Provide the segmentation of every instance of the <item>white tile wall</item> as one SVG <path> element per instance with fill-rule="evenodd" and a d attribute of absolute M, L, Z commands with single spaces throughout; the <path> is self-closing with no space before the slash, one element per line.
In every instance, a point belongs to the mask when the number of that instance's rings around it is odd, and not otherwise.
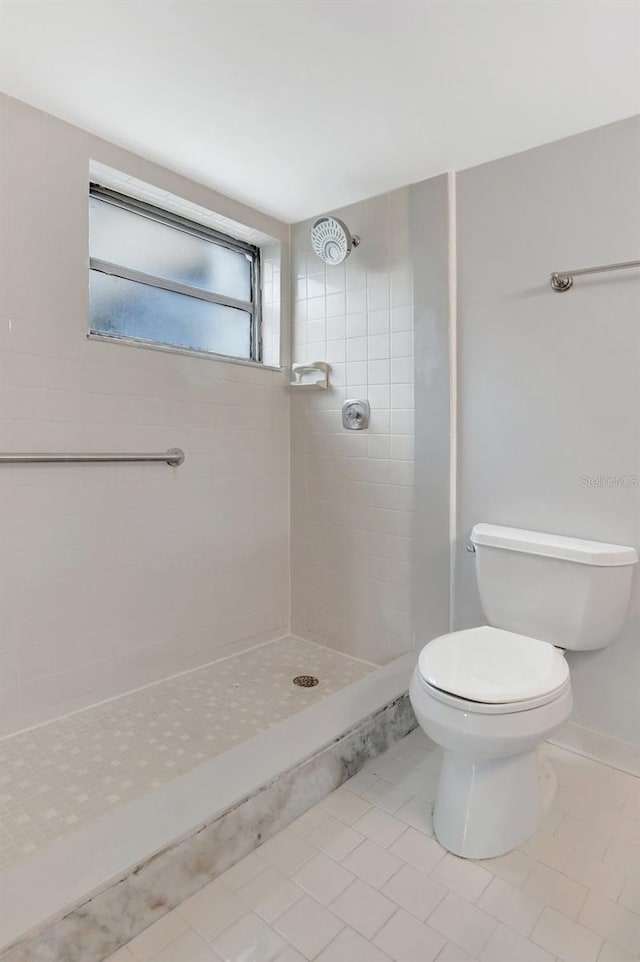
<path fill-rule="evenodd" d="M 0 449 L 7 451 L 160 451 L 178 445 L 186 451 L 185 465 L 21 466 L 0 468 L 0 731 L 5 732 L 42 721 L 212 659 L 256 639 L 282 634 L 288 623 L 289 503 L 289 397 L 284 373 L 87 340 L 87 191 L 90 157 L 205 206 L 219 204 L 217 195 L 15 101 L 2 97 L 2 151 L 0 165 L 2 203 L 0 335 Z M 253 229 L 269 232 L 286 244 L 289 228 L 255 212 Z M 279 265 L 271 257 L 266 278 L 269 310 L 279 301 Z M 220 213 L 233 218 L 233 204 L 226 199 Z M 247 208 L 236 205 L 236 219 L 246 221 Z"/>
<path fill-rule="evenodd" d="M 300 392 L 292 396 L 292 623 L 297 633 L 355 655 L 383 663 L 410 648 L 410 568 L 413 485 L 413 297 L 407 190 L 401 190 L 352 206 L 338 212 L 362 242 L 343 265 L 328 268 L 311 252 L 308 221 L 293 229 L 292 248 L 296 298 L 293 307 L 293 360 L 300 361 L 327 360 L 331 365 L 329 392 Z M 372 407 L 370 430 L 350 433 L 342 429 L 340 409 L 346 397 L 368 398 Z"/>

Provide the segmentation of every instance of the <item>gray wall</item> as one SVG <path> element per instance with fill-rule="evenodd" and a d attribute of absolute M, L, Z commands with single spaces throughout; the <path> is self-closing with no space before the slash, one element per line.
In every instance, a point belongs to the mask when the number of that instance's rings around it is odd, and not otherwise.
<path fill-rule="evenodd" d="M 448 292 L 448 178 L 444 175 L 413 185 L 410 189 L 410 232 L 414 265 L 415 379 L 415 508 L 413 584 L 413 610 L 416 647 L 422 648 L 427 641 L 449 630 L 450 546 L 449 521 L 449 442 L 449 315 Z"/>
<path fill-rule="evenodd" d="M 551 271 L 640 257 L 640 117 L 607 126 L 460 173 L 457 180 L 459 309 L 459 532 L 455 594 L 456 628 L 482 622 L 471 556 L 465 552 L 465 540 L 474 521 L 493 522 L 640 546 L 640 489 L 633 482 L 640 472 L 639 440 L 640 278 L 637 270 L 580 280 L 568 294 L 553 293 L 546 282 Z M 640 604 L 636 571 L 634 596 L 627 623 L 617 642 L 608 650 L 570 655 L 576 723 L 628 741 L 639 740 Z M 584 476 L 629 476 L 628 487 L 584 486 Z"/>

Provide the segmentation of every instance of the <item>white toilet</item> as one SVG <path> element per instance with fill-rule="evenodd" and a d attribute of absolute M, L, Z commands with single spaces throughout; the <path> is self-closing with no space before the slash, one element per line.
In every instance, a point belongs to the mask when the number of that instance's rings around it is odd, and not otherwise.
<path fill-rule="evenodd" d="M 442 846 L 458 856 L 479 859 L 499 856 L 529 839 L 553 801 L 555 781 L 551 768 L 539 765 L 536 747 L 568 721 L 573 706 L 568 665 L 562 650 L 595 650 L 611 645 L 624 623 L 629 602 L 633 567 L 639 560 L 634 548 L 479 523 L 471 533 L 481 603 L 489 624 L 440 636 L 423 647 L 410 683 L 410 698 L 418 723 L 430 738 L 445 750 L 434 810 L 434 830 Z"/>

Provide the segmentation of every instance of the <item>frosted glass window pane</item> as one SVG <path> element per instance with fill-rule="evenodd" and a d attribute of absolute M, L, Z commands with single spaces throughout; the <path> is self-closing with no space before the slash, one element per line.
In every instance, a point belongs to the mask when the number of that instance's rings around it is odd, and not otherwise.
<path fill-rule="evenodd" d="M 141 214 L 131 212 L 91 196 L 90 201 L 90 251 L 92 257 L 166 279 L 204 289 L 223 296 L 251 302 L 251 259 L 247 254 L 230 249 L 172 226 L 163 224 Z"/>
<path fill-rule="evenodd" d="M 250 358 L 251 315 L 244 311 L 92 270 L 90 274 L 90 326 L 92 332 L 141 339 L 162 344 L 242 358 Z"/>

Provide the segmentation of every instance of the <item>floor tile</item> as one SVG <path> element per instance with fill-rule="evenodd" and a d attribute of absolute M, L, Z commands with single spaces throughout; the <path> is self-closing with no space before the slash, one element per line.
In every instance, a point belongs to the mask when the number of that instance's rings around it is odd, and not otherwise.
<path fill-rule="evenodd" d="M 371 761 L 371 770 L 381 779 L 396 786 L 401 786 L 404 779 L 409 776 L 416 773 L 417 770 L 412 760 L 408 755 L 400 756 L 396 753 L 387 751 Z"/>
<path fill-rule="evenodd" d="M 337 916 L 367 939 L 371 938 L 397 909 L 397 905 L 384 895 L 362 880 L 358 879 L 331 903 L 330 908 Z"/>
<path fill-rule="evenodd" d="M 636 878 L 640 877 L 640 861 L 637 850 L 635 847 L 616 840 L 611 842 L 602 860 L 621 869 L 627 874 Z"/>
<path fill-rule="evenodd" d="M 436 882 L 430 877 L 411 866 L 405 864 L 387 881 L 380 891 L 395 903 L 422 921 L 426 921 L 438 904 L 447 895 L 447 889 Z"/>
<path fill-rule="evenodd" d="M 548 952 L 528 939 L 501 924 L 492 935 L 479 957 L 482 962 L 553 962 L 553 956 Z M 576 959 L 569 962 L 580 962 Z"/>
<path fill-rule="evenodd" d="M 605 941 L 598 957 L 598 962 L 638 962 L 638 957 L 627 952 L 622 948 L 607 940 Z"/>
<path fill-rule="evenodd" d="M 533 838 L 522 845 L 521 850 L 535 860 L 559 871 L 563 871 L 567 864 L 574 850 L 575 846 L 565 840 L 552 836 L 541 830 L 536 833 Z"/>
<path fill-rule="evenodd" d="M 124 946 L 114 954 L 108 957 L 104 962 L 136 962 L 135 958 L 126 946 Z"/>
<path fill-rule="evenodd" d="M 479 955 L 498 925 L 496 919 L 477 907 L 450 892 L 440 903 L 428 919 L 428 924 L 454 943 L 458 944 L 473 955 Z"/>
<path fill-rule="evenodd" d="M 345 783 L 344 787 L 353 793 L 360 795 L 379 778 L 371 771 L 364 768 L 349 779 Z"/>
<path fill-rule="evenodd" d="M 406 829 L 406 825 L 384 810 L 373 807 L 353 823 L 353 829 L 385 848 L 389 847 Z"/>
<path fill-rule="evenodd" d="M 304 896 L 294 906 L 286 911 L 274 924 L 275 929 L 289 942 L 310 960 L 316 957 L 334 938 L 345 924 L 318 902 L 309 896 Z"/>
<path fill-rule="evenodd" d="M 610 812 L 608 811 L 601 814 L 597 821 L 602 830 L 607 833 L 613 839 L 628 843 L 636 846 L 640 845 L 640 819 L 622 812 Z"/>
<path fill-rule="evenodd" d="M 472 956 L 459 946 L 451 942 L 447 942 L 442 952 L 438 955 L 437 962 L 476 962 Z"/>
<path fill-rule="evenodd" d="M 306 837 L 328 818 L 328 814 L 318 805 L 311 808 L 288 826 L 289 828 L 297 834 Z"/>
<path fill-rule="evenodd" d="M 621 870 L 586 853 L 576 849 L 570 858 L 564 871 L 566 875 L 607 898 L 615 901 L 621 893 L 625 878 L 624 874 Z"/>
<path fill-rule="evenodd" d="M 401 779 L 399 783 L 400 787 L 411 794 L 420 798 L 432 804 L 435 799 L 437 788 L 437 776 L 424 771 L 423 769 L 416 768 Z"/>
<path fill-rule="evenodd" d="M 238 890 L 238 897 L 269 923 L 271 922 L 294 904 L 304 893 L 291 881 L 271 867 L 267 867 L 264 871 Z"/>
<path fill-rule="evenodd" d="M 524 936 L 529 936 L 535 924 L 543 911 L 544 905 L 540 900 L 529 895 L 520 889 L 501 879 L 495 878 L 477 901 L 478 906 L 512 929 Z"/>
<path fill-rule="evenodd" d="M 389 849 L 390 853 L 394 855 L 423 872 L 428 873 L 443 859 L 446 853 L 437 841 L 413 828 L 409 827 Z"/>
<path fill-rule="evenodd" d="M 625 949 L 625 950 L 640 957 L 640 916 L 594 892 L 589 892 L 578 920 L 585 926 Z"/>
<path fill-rule="evenodd" d="M 279 935 L 262 919 L 252 912 L 248 912 L 229 927 L 213 941 L 213 947 L 220 957 L 226 962 L 271 962 L 286 946 L 285 940 Z"/>
<path fill-rule="evenodd" d="M 543 820 L 540 827 L 547 834 L 553 835 L 563 819 L 564 813 L 557 808 L 553 808 L 546 816 Z"/>
<path fill-rule="evenodd" d="M 365 839 L 342 863 L 347 869 L 376 888 L 380 888 L 402 865 L 401 860 L 368 839 Z"/>
<path fill-rule="evenodd" d="M 579 923 L 558 912 L 554 908 L 546 907 L 543 912 L 531 935 L 531 940 L 546 949 L 553 955 L 568 962 L 596 962 L 603 941 L 602 938 Z"/>
<path fill-rule="evenodd" d="M 402 909 L 398 910 L 376 935 L 373 941 L 376 946 L 386 953 L 396 962 L 433 962 L 444 947 L 446 940 L 437 932 Z"/>
<path fill-rule="evenodd" d="M 395 812 L 395 817 L 409 825 L 426 834 L 433 836 L 432 805 L 424 800 L 415 796 L 411 796 L 408 801 Z"/>
<path fill-rule="evenodd" d="M 184 918 L 175 909 L 151 925 L 132 940 L 128 945 L 129 950 L 139 962 L 147 962 L 167 945 L 174 941 L 188 929 L 188 925 Z"/>
<path fill-rule="evenodd" d="M 518 848 L 504 855 L 490 859 L 483 860 L 482 865 L 486 870 L 518 887 L 522 887 L 527 880 L 536 864 L 534 859 Z"/>
<path fill-rule="evenodd" d="M 179 905 L 175 911 L 203 938 L 210 941 L 231 924 L 247 912 L 247 907 L 239 898 L 224 887 L 219 880 L 216 880 Z"/>
<path fill-rule="evenodd" d="M 406 736 L 405 735 L 404 743 L 408 746 L 431 751 L 436 748 L 435 744 L 418 725 Z"/>
<path fill-rule="evenodd" d="M 623 797 L 614 798 L 616 794 L 611 784 L 603 786 L 591 786 L 589 791 L 567 786 L 560 785 L 557 794 L 555 802 L 557 809 L 564 814 L 572 815 L 578 818 L 590 820 L 598 814 L 619 806 L 623 802 Z"/>
<path fill-rule="evenodd" d="M 626 798 L 622 808 L 623 813 L 640 820 L 640 791 L 634 790 L 633 794 L 631 794 Z"/>
<path fill-rule="evenodd" d="M 322 853 L 318 853 L 302 866 L 292 877 L 292 881 L 320 902 L 326 904 L 332 901 L 354 881 L 354 875 L 338 863 Z"/>
<path fill-rule="evenodd" d="M 391 814 L 394 813 L 411 799 L 411 795 L 399 787 L 384 779 L 378 778 L 374 783 L 361 793 L 363 799 Z"/>
<path fill-rule="evenodd" d="M 342 861 L 363 841 L 364 837 L 333 817 L 329 817 L 308 835 L 308 841 L 338 861 Z"/>
<path fill-rule="evenodd" d="M 431 877 L 442 885 L 469 901 L 475 902 L 493 879 L 492 875 L 477 863 L 467 859 L 460 858 L 448 852 L 438 863 L 431 873 Z"/>
<path fill-rule="evenodd" d="M 301 837 L 288 829 L 285 829 L 272 837 L 259 847 L 257 851 L 259 857 L 284 874 L 291 875 L 297 870 L 316 853 L 316 849 L 308 840 Z"/>
<path fill-rule="evenodd" d="M 555 833 L 554 838 L 565 842 L 569 845 L 580 849 L 598 858 L 603 857 L 613 837 L 610 833 L 590 820 L 580 819 L 570 815 L 565 815 Z"/>
<path fill-rule="evenodd" d="M 442 765 L 443 753 L 442 749 L 435 745 L 432 750 L 425 753 L 421 761 L 416 767 L 429 776 L 439 777 Z"/>
<path fill-rule="evenodd" d="M 152 958 L 151 962 L 220 962 L 220 958 L 208 941 L 193 930 L 189 929 Z"/>
<path fill-rule="evenodd" d="M 272 962 L 309 962 L 294 946 L 288 944 L 276 957 Z"/>
<path fill-rule="evenodd" d="M 322 953 L 317 957 L 316 962 L 390 962 L 389 957 L 349 927 L 343 929 Z"/>
<path fill-rule="evenodd" d="M 624 880 L 622 889 L 619 895 L 618 900 L 619 904 L 629 910 L 640 914 L 640 879 L 627 876 Z"/>
<path fill-rule="evenodd" d="M 236 891 L 267 868 L 267 863 L 254 852 L 251 852 L 222 874 L 219 879 L 227 888 L 234 892 Z"/>
<path fill-rule="evenodd" d="M 544 903 L 554 908 L 563 914 L 573 918 L 577 918 L 587 895 L 587 890 L 585 886 L 544 865 L 538 865 L 534 869 L 524 887 L 523 891 Z"/>
<path fill-rule="evenodd" d="M 370 804 L 361 797 L 351 792 L 343 786 L 342 786 L 328 796 L 319 803 L 321 808 L 326 812 L 344 823 L 350 825 L 370 808 Z"/>

